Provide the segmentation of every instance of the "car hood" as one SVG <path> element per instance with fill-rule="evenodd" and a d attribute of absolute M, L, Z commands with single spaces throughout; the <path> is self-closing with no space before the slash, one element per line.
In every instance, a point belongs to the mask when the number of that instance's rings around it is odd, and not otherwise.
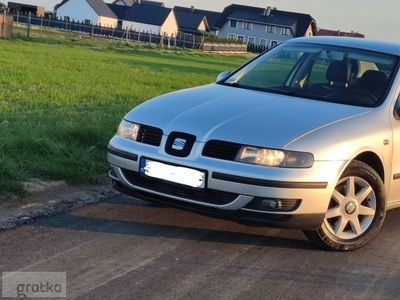
<path fill-rule="evenodd" d="M 129 121 L 161 128 L 166 136 L 174 131 L 190 133 L 196 136 L 197 141 L 204 142 L 213 139 L 222 140 L 257 146 L 265 146 L 282 149 L 292 142 L 320 128 L 369 112 L 371 108 L 343 105 L 289 96 L 220 85 L 215 84 L 184 90 L 164 95 L 145 102 L 134 109 L 124 117 Z"/>

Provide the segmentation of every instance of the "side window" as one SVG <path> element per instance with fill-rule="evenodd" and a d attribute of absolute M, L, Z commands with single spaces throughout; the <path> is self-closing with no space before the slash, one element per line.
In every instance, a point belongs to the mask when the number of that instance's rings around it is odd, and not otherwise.
<path fill-rule="evenodd" d="M 400 120 L 400 93 L 399 95 L 396 102 L 395 106 L 394 115 L 397 120 Z"/>

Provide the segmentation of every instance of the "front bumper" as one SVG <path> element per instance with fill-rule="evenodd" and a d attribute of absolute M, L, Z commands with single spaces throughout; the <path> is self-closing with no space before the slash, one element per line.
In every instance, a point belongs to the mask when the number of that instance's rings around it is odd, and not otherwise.
<path fill-rule="evenodd" d="M 294 214 L 264 213 L 257 211 L 243 209 L 233 210 L 226 210 L 215 207 L 206 206 L 178 200 L 150 192 L 140 188 L 132 188 L 124 185 L 110 176 L 112 186 L 117 190 L 127 195 L 143 200 L 196 213 L 207 216 L 217 218 L 234 221 L 244 225 L 257 226 L 262 226 L 282 228 L 308 229 L 310 230 L 317 229 L 321 224 L 324 218 L 325 213 L 317 214 Z"/>
<path fill-rule="evenodd" d="M 295 170 L 275 168 L 268 168 L 208 158 L 199 156 L 195 159 L 182 159 L 167 155 L 150 146 L 134 143 L 135 148 L 134 152 L 119 148 L 110 143 L 109 147 L 108 160 L 110 164 L 110 176 L 113 187 L 124 193 L 141 199 L 224 219 L 233 220 L 237 222 L 251 225 L 301 229 L 318 229 L 323 221 L 334 186 L 328 182 L 336 182 L 336 178 L 330 178 L 336 168 L 339 175 L 343 166 L 337 162 L 322 166 L 317 164 L 311 169 Z M 141 157 L 146 157 L 169 164 L 178 165 L 196 169 L 202 169 L 207 171 L 207 184 L 205 189 L 196 189 L 139 175 Z M 257 204 L 260 199 L 279 199 L 282 207 L 274 211 L 261 209 Z M 330 172 L 320 173 L 324 167 Z M 268 171 L 263 174 L 259 171 Z M 275 178 L 270 180 L 265 178 Z"/>

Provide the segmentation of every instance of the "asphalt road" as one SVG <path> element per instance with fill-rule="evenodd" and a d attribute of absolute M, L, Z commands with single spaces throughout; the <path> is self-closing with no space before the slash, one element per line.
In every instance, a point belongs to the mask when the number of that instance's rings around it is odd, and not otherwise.
<path fill-rule="evenodd" d="M 317 250 L 309 243 L 300 231 L 249 227 L 226 221 L 212 219 L 173 209 L 155 206 L 127 197 L 114 197 L 96 205 L 92 205 L 56 216 L 41 219 L 33 223 L 0 233 L 0 271 L 67 272 L 67 299 L 271 299 L 400 299 L 400 210 L 389 212 L 384 226 L 378 237 L 365 247 L 353 252 L 342 253 Z"/>

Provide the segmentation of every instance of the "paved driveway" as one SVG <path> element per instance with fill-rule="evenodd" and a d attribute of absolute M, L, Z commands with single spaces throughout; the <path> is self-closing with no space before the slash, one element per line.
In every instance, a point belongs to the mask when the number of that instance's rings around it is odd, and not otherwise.
<path fill-rule="evenodd" d="M 377 238 L 367 246 L 354 252 L 342 253 L 322 251 L 312 247 L 300 231 L 249 227 L 226 221 L 212 219 L 168 208 L 154 206 L 128 197 L 118 196 L 101 203 L 56 216 L 42 219 L 31 224 L 0 233 L 0 270 L 4 272 L 15 271 L 48 271 L 67 272 L 67 298 L 73 299 L 279 299 L 398 299 L 400 292 L 400 210 L 389 212 L 383 229 Z"/>

